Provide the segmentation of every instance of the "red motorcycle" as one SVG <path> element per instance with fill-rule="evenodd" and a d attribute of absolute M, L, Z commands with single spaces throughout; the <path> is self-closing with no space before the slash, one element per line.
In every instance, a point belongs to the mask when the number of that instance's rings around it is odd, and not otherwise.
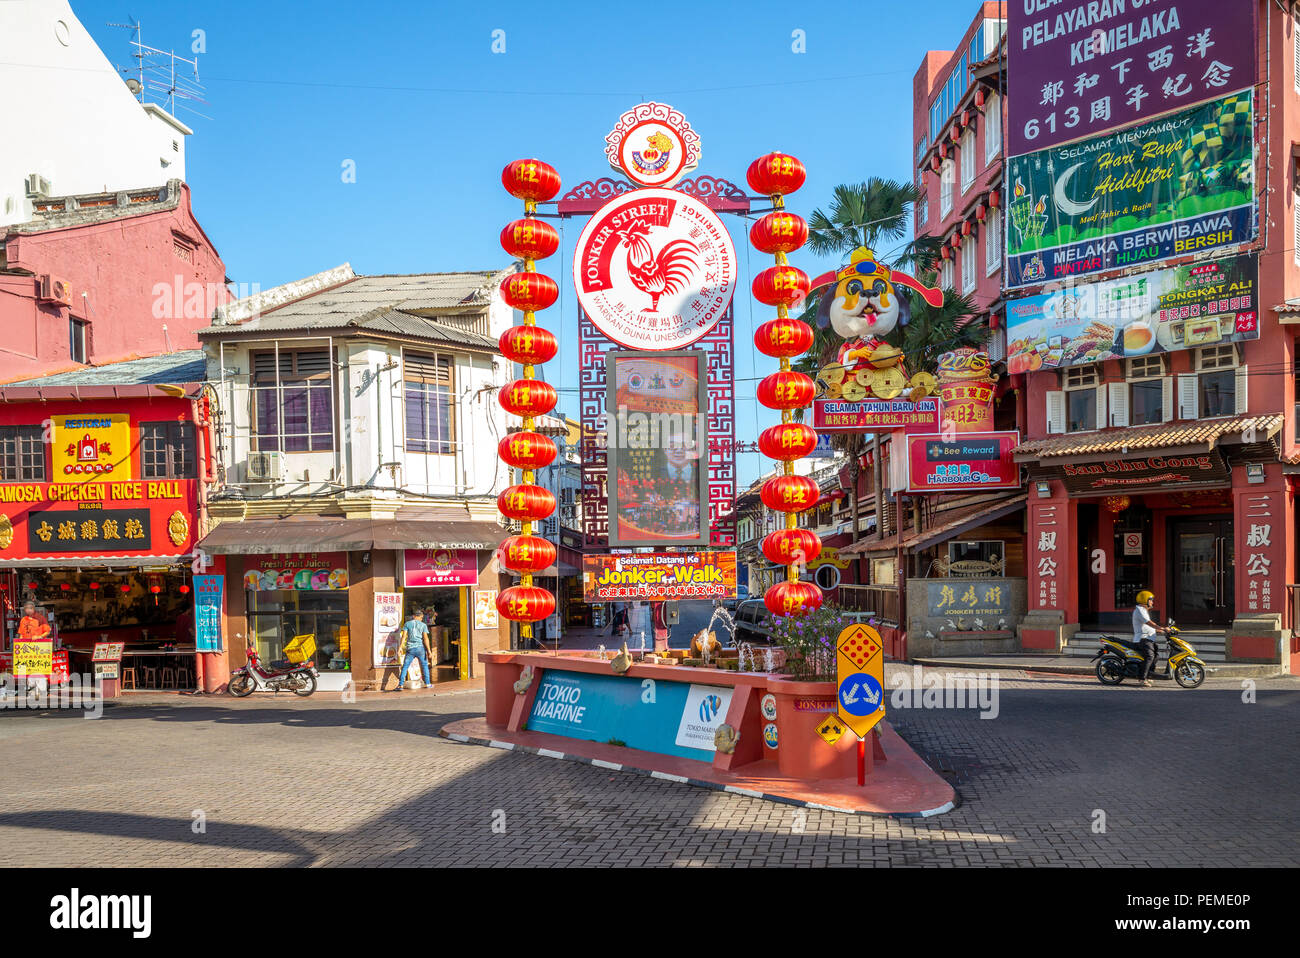
<path fill-rule="evenodd" d="M 318 673 L 310 660 L 300 663 L 274 662 L 269 669 L 262 666 L 256 649 L 250 647 L 247 651 L 248 664 L 234 671 L 231 676 L 227 688 L 230 694 L 237 697 L 244 697 L 259 689 L 269 691 L 289 691 L 306 698 L 316 692 Z"/>

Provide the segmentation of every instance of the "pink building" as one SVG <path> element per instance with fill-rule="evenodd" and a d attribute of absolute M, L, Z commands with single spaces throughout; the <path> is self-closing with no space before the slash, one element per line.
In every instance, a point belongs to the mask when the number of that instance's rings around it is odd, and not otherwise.
<path fill-rule="evenodd" d="M 189 187 L 177 179 L 162 186 L 90 195 L 36 198 L 32 221 L 0 227 L 0 327 L 6 331 L 0 342 L 0 381 L 12 381 L 199 346 L 195 331 L 207 326 L 215 309 L 227 300 L 225 265 L 192 212 Z"/>

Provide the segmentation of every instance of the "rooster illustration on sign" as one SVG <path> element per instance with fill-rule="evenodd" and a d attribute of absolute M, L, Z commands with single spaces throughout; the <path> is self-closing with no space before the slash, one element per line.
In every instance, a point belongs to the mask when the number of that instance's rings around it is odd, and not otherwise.
<path fill-rule="evenodd" d="M 657 312 L 660 298 L 665 295 L 671 295 L 686 289 L 697 268 L 698 247 L 688 240 L 679 239 L 668 242 L 655 253 L 649 241 L 650 227 L 644 220 L 639 219 L 617 234 L 628 251 L 627 267 L 630 282 L 650 297 L 652 305 L 640 311 L 652 313 Z"/>

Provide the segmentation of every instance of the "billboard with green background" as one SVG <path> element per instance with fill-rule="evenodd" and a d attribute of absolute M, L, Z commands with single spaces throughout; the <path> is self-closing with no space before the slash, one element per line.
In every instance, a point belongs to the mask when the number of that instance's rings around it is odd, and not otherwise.
<path fill-rule="evenodd" d="M 1011 158 L 1008 163 L 1007 225 L 1008 287 L 1017 287 L 1146 263 L 1253 240 L 1256 234 L 1252 91 L 1248 90 L 1098 137 Z"/>

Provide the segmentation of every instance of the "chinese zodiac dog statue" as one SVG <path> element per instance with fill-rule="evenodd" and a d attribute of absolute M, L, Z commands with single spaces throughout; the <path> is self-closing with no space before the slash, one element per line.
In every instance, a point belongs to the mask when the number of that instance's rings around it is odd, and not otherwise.
<path fill-rule="evenodd" d="M 916 399 L 934 392 L 933 377 L 921 372 L 909 381 L 902 363 L 903 352 L 881 339 L 910 318 L 908 302 L 894 286 L 901 285 L 917 290 L 928 304 L 937 308 L 942 305 L 943 295 L 940 290 L 925 286 L 913 277 L 879 263 L 871 250 L 860 246 L 851 256 L 849 264 L 836 272 L 824 274 L 812 282 L 813 289 L 834 284 L 834 289 L 821 297 L 818 309 L 818 325 L 824 328 L 829 325 L 844 341 L 838 351 L 836 363 L 823 369 L 820 376 L 826 383 L 825 398 L 855 401 L 867 398 L 893 399 L 908 385 L 912 386 L 911 398 Z"/>

